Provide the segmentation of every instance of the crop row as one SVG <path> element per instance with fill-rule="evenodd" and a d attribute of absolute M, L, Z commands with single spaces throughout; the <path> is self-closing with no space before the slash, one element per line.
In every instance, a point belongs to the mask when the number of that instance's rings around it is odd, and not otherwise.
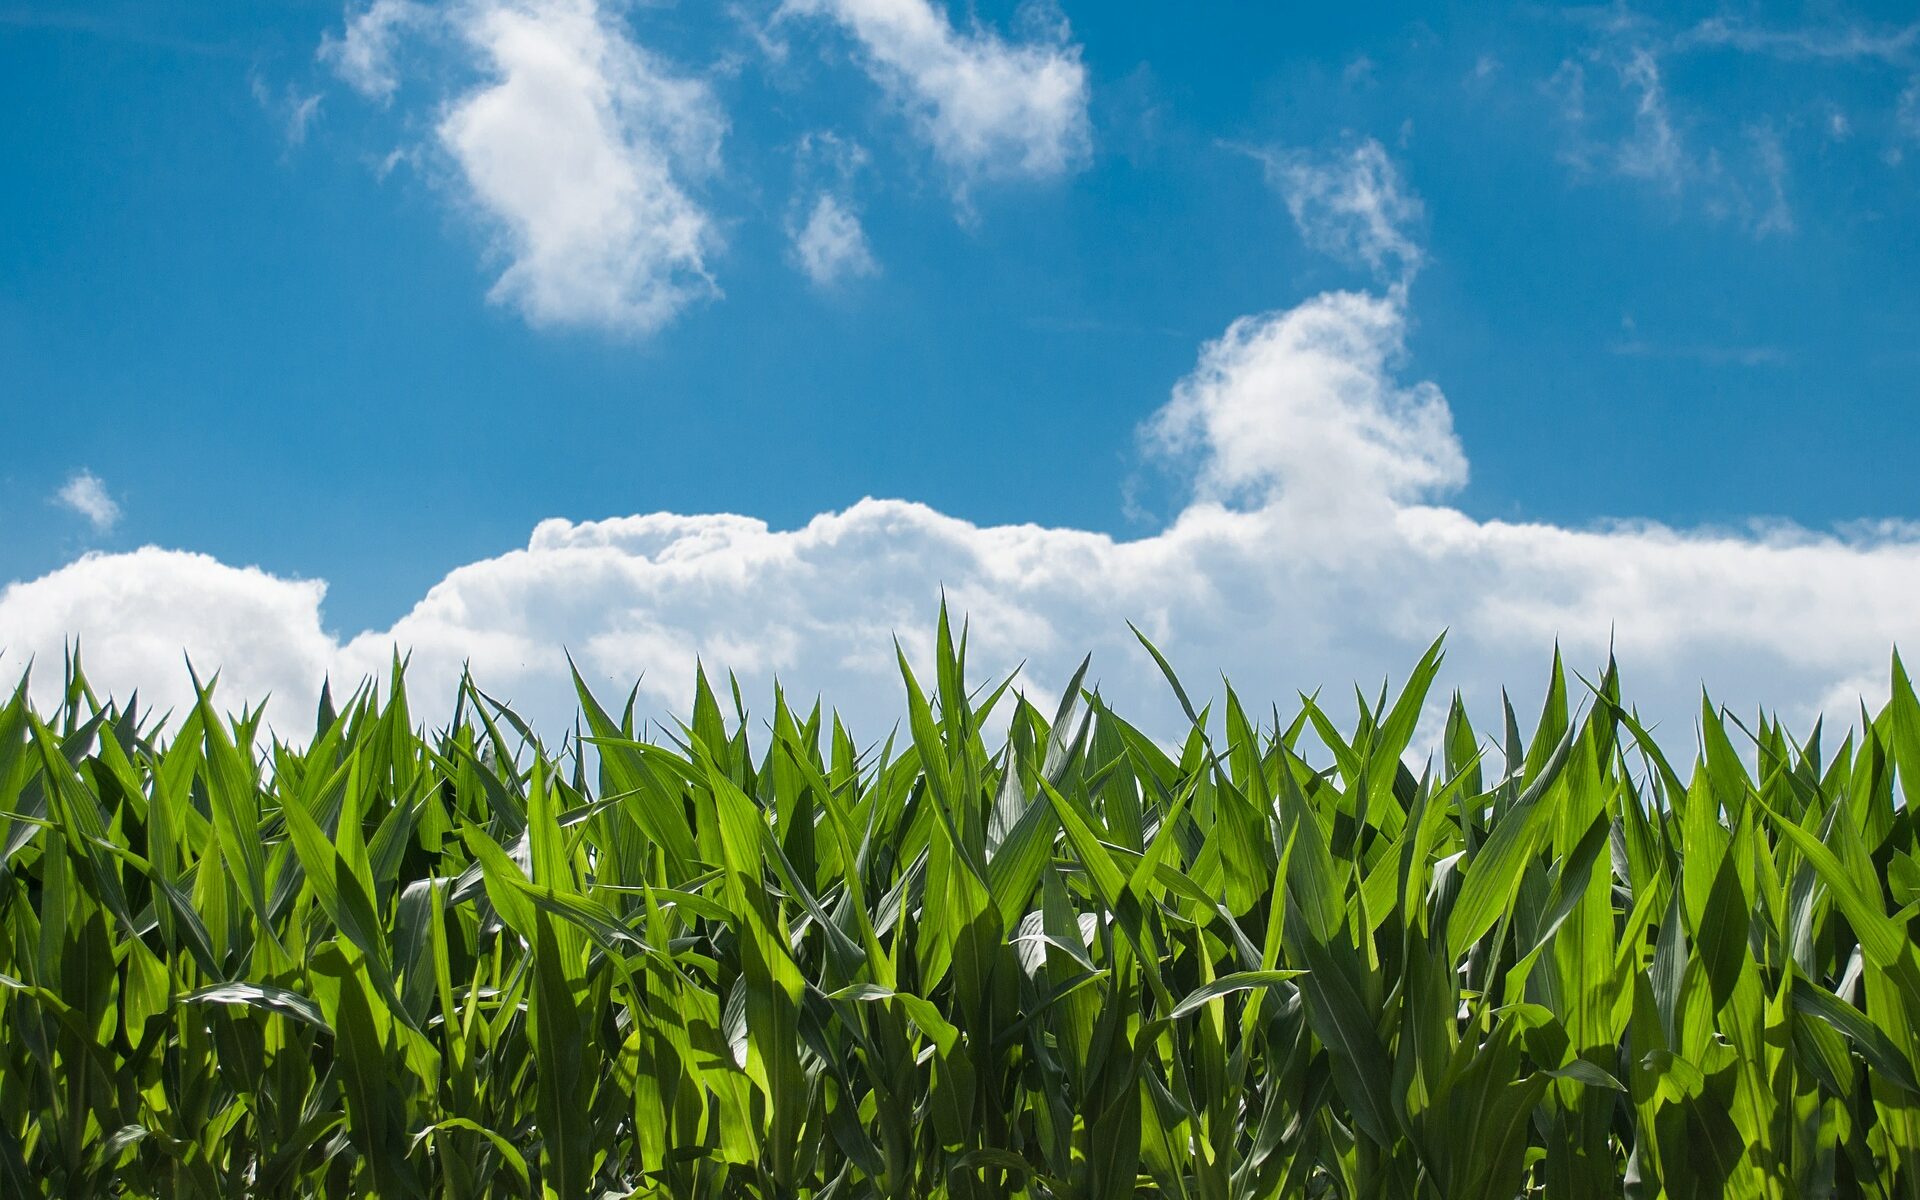
<path fill-rule="evenodd" d="M 1042 713 L 1008 683 L 974 692 L 943 614 L 930 689 L 902 664 L 905 716 L 895 737 L 862 744 L 818 706 L 751 715 L 698 680 L 690 721 L 652 734 L 580 687 L 581 722 L 553 748 L 468 681 L 446 730 L 417 731 L 401 683 L 322 701 L 311 736 L 292 746 L 265 733 L 258 711 L 222 717 L 207 687 L 191 710 L 163 720 L 99 699 L 72 663 L 64 703 L 37 713 L 23 684 L 0 716 L 0 1191 L 19 1196 L 267 1197 L 1076 1198 L 1920 1197 L 1920 963 L 1913 936 L 1920 849 L 1905 789 L 1920 778 L 1920 707 L 1896 657 L 1889 704 L 1834 745 L 1704 707 L 1696 744 L 1659 746 L 1622 701 L 1615 671 L 1570 683 L 1556 660 L 1543 712 L 1527 734 L 1508 705 L 1485 736 L 1455 698 L 1431 755 L 1408 753 L 1441 662 L 1437 644 L 1391 700 L 1384 691 L 1341 725 L 1312 697 L 1262 715 L 1227 690 L 1217 710 L 1199 711 L 1167 670 L 1190 727 L 1171 744 L 1144 735 L 1076 677 L 1055 713 Z"/>

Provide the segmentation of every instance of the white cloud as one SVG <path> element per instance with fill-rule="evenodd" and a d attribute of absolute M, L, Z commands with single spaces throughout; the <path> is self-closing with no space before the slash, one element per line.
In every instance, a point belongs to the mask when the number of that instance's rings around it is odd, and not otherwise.
<path fill-rule="evenodd" d="M 1778 135 L 1771 125 L 1763 124 L 1750 129 L 1749 134 L 1766 193 L 1764 203 L 1758 206 L 1750 221 L 1754 236 L 1761 237 L 1771 234 L 1792 234 L 1796 226 L 1791 206 L 1787 196 L 1788 164 Z"/>
<path fill-rule="evenodd" d="M 803 133 L 793 147 L 795 171 L 804 176 L 824 175 L 835 180 L 844 187 L 870 165 L 871 157 L 863 145 L 831 129 L 815 129 Z"/>
<path fill-rule="evenodd" d="M 310 127 L 319 116 L 323 97 L 317 93 L 304 93 L 290 83 L 277 97 L 258 73 L 250 76 L 250 88 L 253 96 L 264 112 L 280 123 L 283 135 L 290 146 L 297 147 L 304 144 Z"/>
<path fill-rule="evenodd" d="M 1241 319 L 1203 350 L 1196 371 L 1175 388 L 1172 399 L 1146 429 L 1156 447 L 1197 457 L 1200 495 L 1212 499 L 1250 498 L 1331 536 L 1348 526 L 1373 524 L 1397 505 L 1446 492 L 1466 482 L 1467 469 L 1444 398 L 1432 384 L 1399 385 L 1388 367 L 1400 355 L 1405 319 L 1398 299 L 1336 291 L 1280 313 Z"/>
<path fill-rule="evenodd" d="M 525 547 L 454 569 L 392 626 L 344 638 L 324 630 L 324 587 L 165 549 L 89 557 L 0 593 L 1 664 L 52 660 L 78 634 L 96 687 L 176 705 L 185 697 L 181 648 L 204 670 L 223 667 L 227 703 L 274 692 L 279 728 L 297 733 L 326 673 L 345 683 L 383 671 L 395 646 L 411 650 L 417 716 L 444 720 L 462 666 L 549 731 L 564 728 L 573 707 L 565 650 L 599 689 L 622 692 L 638 677 L 653 712 L 685 711 L 694 661 L 739 673 L 748 695 L 764 701 L 775 675 L 802 701 L 820 691 L 864 737 L 881 736 L 900 714 L 891 634 L 924 664 L 938 595 L 973 619 L 973 660 L 984 674 L 1028 661 L 1024 685 L 1045 697 L 1090 649 L 1104 694 L 1160 732 L 1174 730 L 1177 710 L 1126 622 L 1153 636 L 1199 691 L 1223 669 L 1250 700 L 1380 679 L 1403 672 L 1436 633 L 1450 631 L 1444 689 L 1460 688 L 1486 728 L 1503 685 L 1531 705 L 1556 639 L 1575 667 L 1594 668 L 1614 646 L 1635 703 L 1684 743 L 1703 683 L 1743 713 L 1764 702 L 1801 728 L 1823 712 L 1845 723 L 1861 691 L 1879 693 L 1890 646 L 1920 644 L 1920 526 L 1892 522 L 1825 535 L 1787 526 L 1685 531 L 1641 520 L 1585 528 L 1479 519 L 1445 503 L 1469 469 L 1438 386 L 1400 377 L 1408 290 L 1397 282 L 1382 295 L 1327 292 L 1290 309 L 1238 321 L 1210 345 L 1144 432 L 1150 445 L 1191 461 L 1195 491 L 1167 527 L 1138 539 L 1040 525 L 980 526 L 907 501 L 869 499 L 786 531 L 743 516 L 654 514 L 585 522 L 543 521 Z M 51 701 L 59 681 L 42 670 L 36 694 Z"/>
<path fill-rule="evenodd" d="M 1768 26 L 1734 13 L 1723 13 L 1686 25 L 1617 5 L 1569 8 L 1563 15 L 1590 34 L 1546 83 L 1546 91 L 1560 100 L 1567 136 L 1561 157 L 1582 173 L 1596 167 L 1655 186 L 1678 204 L 1684 200 L 1716 220 L 1726 220 L 1758 238 L 1794 232 L 1797 223 L 1787 194 L 1792 164 L 1786 137 L 1806 124 L 1810 106 L 1827 142 L 1845 142 L 1853 132 L 1853 118 L 1829 99 L 1809 105 L 1792 81 L 1812 71 L 1864 77 L 1911 72 L 1920 62 L 1920 22 L 1894 26 L 1829 14 L 1811 25 Z M 1700 73 L 1684 69 L 1692 58 L 1719 53 L 1775 60 L 1775 66 L 1747 61 L 1738 66 L 1780 99 L 1747 103 L 1745 112 L 1729 112 L 1724 102 L 1708 105 L 1670 86 L 1669 67 L 1680 80 Z M 1882 157 L 1897 163 L 1899 146 L 1888 145 Z M 1617 88 L 1605 87 L 1606 75 L 1615 77 Z M 1590 81 L 1584 63 L 1598 68 Z"/>
<path fill-rule="evenodd" d="M 107 490 L 103 481 L 91 472 L 83 469 L 72 475 L 56 493 L 56 502 L 86 518 L 97 532 L 107 532 L 117 523 L 121 515 L 120 507 Z"/>
<path fill-rule="evenodd" d="M 1719 47 L 1789 59 L 1807 59 L 1839 62 L 1872 59 L 1895 65 L 1911 64 L 1920 45 L 1920 23 L 1889 29 L 1876 29 L 1854 24 L 1793 28 L 1767 28 L 1754 26 L 1734 17 L 1720 15 L 1702 21 L 1674 39 L 1676 48 Z"/>
<path fill-rule="evenodd" d="M 1408 281 L 1425 259 L 1411 232 L 1424 213 L 1419 199 L 1407 191 L 1391 159 L 1378 141 L 1370 138 L 1336 155 L 1315 155 L 1300 151 L 1260 152 L 1270 183 L 1280 191 L 1291 215 L 1309 245 L 1326 254 L 1363 263 L 1382 277 Z"/>
<path fill-rule="evenodd" d="M 705 259 L 717 238 L 712 220 L 681 186 L 680 176 L 705 174 L 716 166 L 725 121 L 705 83 L 672 75 L 589 0 L 540 0 L 536 3 L 487 3 L 476 8 L 462 26 L 463 37 L 489 64 L 495 80 L 461 97 L 439 123 L 438 138 L 459 166 L 477 206 L 497 231 L 499 252 L 510 261 L 490 297 L 515 306 L 534 324 L 581 324 L 642 333 L 659 328 L 689 303 L 716 293 Z"/>
<path fill-rule="evenodd" d="M 432 21 L 430 9 L 415 0 L 374 0 L 362 8 L 348 8 L 342 32 L 324 34 L 317 55 L 347 84 L 366 97 L 384 102 L 391 98 L 401 83 L 395 61 L 400 41 L 405 34 Z"/>
<path fill-rule="evenodd" d="M 490 233 L 492 257 L 505 264 L 489 298 L 514 307 L 532 324 L 589 326 L 625 333 L 652 333 L 695 302 L 718 294 L 707 260 L 719 241 L 715 222 L 688 188 L 716 170 L 727 121 L 705 81 L 677 74 L 633 38 L 621 5 L 588 0 L 456 0 L 434 8 L 408 0 L 376 0 L 349 15 L 342 34 L 328 34 L 318 52 L 344 80 L 368 97 L 387 102 L 403 82 L 396 61 L 404 38 L 426 39 L 483 79 L 477 86 L 448 87 L 445 63 L 421 73 L 442 94 L 434 109 L 434 141 L 460 202 Z"/>
<path fill-rule="evenodd" d="M 1753 344 L 1675 344 L 1654 342 L 1639 338 L 1630 337 L 1608 345 L 1609 352 L 1626 357 L 1641 358 L 1663 358 L 1690 361 L 1711 366 L 1737 366 L 1753 368 L 1785 365 L 1791 357 L 1779 347 Z"/>
<path fill-rule="evenodd" d="M 1583 56 L 1600 69 L 1592 78 L 1580 61 L 1565 59 L 1543 88 L 1557 102 L 1566 136 L 1560 156 L 1577 174 L 1604 173 L 1644 183 L 1667 198 L 1676 208 L 1691 206 L 1714 220 L 1726 222 L 1757 238 L 1794 233 L 1797 224 L 1788 192 L 1792 169 L 1780 125 L 1769 116 L 1747 122 L 1741 146 L 1695 110 L 1678 105 L 1667 90 L 1666 57 L 1702 42 L 1656 35 L 1643 20 L 1623 19 L 1601 23 L 1602 36 Z M 1837 136 L 1845 130 L 1844 116 L 1829 131 Z M 1617 86 L 1604 85 L 1609 75 Z"/>
<path fill-rule="evenodd" d="M 1089 81 L 1077 45 L 1069 42 L 1065 19 L 1032 20 L 1033 38 L 1015 43 L 982 26 L 962 32 L 928 0 L 787 0 L 782 13 L 820 15 L 837 21 L 859 44 L 866 69 L 909 113 L 939 159 L 952 171 L 960 192 L 976 181 L 1015 177 L 1052 178 L 1080 169 L 1090 154 Z"/>
<path fill-rule="evenodd" d="M 1861 682 L 1881 679 L 1892 643 L 1920 644 L 1920 533 L 1902 526 L 1830 536 L 1793 529 L 1684 532 L 1645 522 L 1584 529 L 1477 519 L 1441 501 L 1466 471 L 1442 393 L 1393 370 L 1406 317 L 1397 299 L 1338 293 L 1238 324 L 1208 347 L 1155 426 L 1199 458 L 1200 492 L 1164 530 L 1134 540 L 1041 525 L 983 527 L 904 501 L 868 500 L 785 531 L 745 517 L 657 515 L 539 525 L 526 547 L 453 570 L 393 626 L 342 639 L 322 632 L 322 587 L 157 549 L 88 558 L 0 594 L 0 628 L 9 631 L 8 662 L 56 661 L 63 637 L 82 634 L 95 683 L 178 703 L 182 646 L 204 670 L 224 665 L 228 703 L 272 689 L 285 727 L 303 722 L 324 671 L 346 680 L 382 670 L 394 645 L 412 649 L 420 713 L 444 719 L 450 682 L 469 659 L 482 682 L 557 730 L 571 706 L 563 648 L 601 689 L 622 691 L 638 676 L 653 710 L 684 710 L 694 659 L 738 671 L 749 694 L 764 701 L 776 674 L 801 698 L 822 691 L 866 736 L 879 736 L 899 713 L 889 634 L 923 654 L 939 589 L 974 619 L 974 659 L 984 671 L 1030 659 L 1029 686 L 1058 689 L 1080 654 L 1091 649 L 1107 696 L 1168 729 L 1176 710 L 1125 625 L 1137 621 L 1201 689 L 1225 668 L 1246 696 L 1272 697 L 1403 672 L 1431 636 L 1450 629 L 1445 686 L 1462 688 L 1486 722 L 1503 684 L 1530 705 L 1555 638 L 1577 667 L 1597 666 L 1612 641 L 1638 703 L 1684 740 L 1704 681 L 1744 712 L 1763 700 L 1802 726 L 1822 709 L 1845 719 Z"/>
<path fill-rule="evenodd" d="M 1588 116 L 1586 74 L 1584 65 L 1569 59 L 1561 62 L 1553 74 L 1540 85 L 1541 93 L 1557 102 L 1559 117 L 1571 134 L 1559 152 L 1561 160 L 1577 171 L 1585 172 L 1591 168 L 1591 148 L 1586 135 Z"/>
<path fill-rule="evenodd" d="M 1634 94 L 1632 132 L 1617 148 L 1617 167 L 1622 174 L 1652 181 L 1676 190 L 1681 186 L 1686 164 L 1683 149 L 1668 108 L 1659 65 L 1653 54 L 1645 49 L 1635 49 L 1618 68 L 1623 85 Z"/>
<path fill-rule="evenodd" d="M 817 286 L 830 287 L 849 278 L 874 275 L 879 270 L 859 218 L 831 193 L 823 191 L 819 195 L 805 222 L 790 229 L 794 258 L 805 273 Z"/>
<path fill-rule="evenodd" d="M 404 115 L 411 129 L 430 113 L 428 143 L 396 151 L 445 184 L 488 234 L 490 257 L 503 266 L 488 295 L 538 326 L 567 325 L 643 334 L 656 331 L 690 306 L 720 294 L 710 264 L 720 244 L 719 225 L 697 193 L 716 170 L 728 120 L 706 80 L 676 71 L 634 38 L 632 6 L 619 0 L 357 0 L 317 53 L 344 83 L 383 105 L 416 83 L 421 107 Z M 973 186 L 992 179 L 1059 176 L 1084 164 L 1090 148 L 1087 71 L 1058 11 L 1030 5 L 1018 38 L 975 25 L 962 30 L 927 0 L 791 0 L 780 18 L 818 14 L 850 32 L 865 67 L 904 108 L 947 171 L 964 212 Z M 816 279 L 871 272 L 873 260 L 842 186 L 796 221 L 797 255 Z M 304 131 L 309 108 L 291 126 Z"/>
<path fill-rule="evenodd" d="M 318 619 L 325 583 L 282 579 L 251 567 L 233 568 L 204 555 L 146 547 L 126 554 L 90 554 L 34 582 L 9 584 L 0 594 L 0 628 L 5 628 L 5 660 L 19 670 L 30 657 L 36 660 L 36 694 L 43 698 L 58 690 L 58 665 L 64 646 L 77 637 L 90 672 L 96 660 L 101 668 L 97 681 L 123 700 L 137 688 L 144 703 L 176 708 L 190 700 L 183 654 L 205 679 L 218 669 L 222 680 L 220 695 L 234 706 L 273 694 L 280 724 L 296 728 L 311 709 L 291 710 L 317 698 L 317 685 L 340 646 L 323 632 Z"/>
<path fill-rule="evenodd" d="M 286 116 L 286 130 L 289 141 L 296 145 L 303 144 L 309 128 L 319 113 L 322 97 L 317 94 L 294 94 L 289 97 L 290 106 Z"/>

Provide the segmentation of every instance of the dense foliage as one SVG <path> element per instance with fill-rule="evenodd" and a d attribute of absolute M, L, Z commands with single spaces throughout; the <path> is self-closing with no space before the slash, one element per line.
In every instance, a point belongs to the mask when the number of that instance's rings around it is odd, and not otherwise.
<path fill-rule="evenodd" d="M 1347 733 L 1312 698 L 1262 721 L 1228 691 L 1219 713 L 1195 713 L 1183 744 L 1157 744 L 1075 681 L 1051 720 L 1008 687 L 971 694 L 944 617 L 931 699 L 908 671 L 899 738 L 864 746 L 816 708 L 752 719 L 699 682 L 690 724 L 652 737 L 581 689 L 582 723 L 556 753 L 469 683 L 447 732 L 417 734 L 401 688 L 323 704 L 303 749 L 269 738 L 255 713 L 222 719 L 210 697 L 162 722 L 97 699 L 76 666 L 60 709 L 43 718 L 21 692 L 0 710 L 0 1190 L 17 1196 L 744 1197 L 1113 1197 L 1920 1196 L 1920 962 L 1910 930 L 1920 886 L 1908 781 L 1920 778 L 1920 705 L 1895 659 L 1891 703 L 1835 748 L 1705 708 L 1696 748 L 1658 747 L 1621 701 L 1614 672 L 1569 685 L 1556 663 L 1545 708 L 1529 737 L 1511 713 L 1483 740 L 1456 699 L 1431 759 L 1406 763 L 1440 656 L 1430 651 L 1393 701 L 1362 701 Z"/>

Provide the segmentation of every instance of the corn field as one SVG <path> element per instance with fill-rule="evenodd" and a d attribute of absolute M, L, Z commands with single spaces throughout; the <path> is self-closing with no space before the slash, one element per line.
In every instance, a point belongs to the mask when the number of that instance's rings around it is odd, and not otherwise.
<path fill-rule="evenodd" d="M 818 705 L 754 715 L 698 679 L 689 722 L 657 730 L 579 686 L 580 722 L 553 748 L 468 680 L 445 731 L 418 732 L 400 682 L 321 701 L 310 738 L 278 741 L 256 711 L 222 716 L 209 686 L 190 710 L 157 717 L 99 698 L 71 660 L 62 705 L 36 712 L 24 683 L 0 711 L 0 1191 L 19 1197 L 654 1197 L 690 1200 L 1073 1198 L 1920 1197 L 1920 961 L 1914 942 L 1920 847 L 1906 793 L 1920 777 L 1920 704 L 1895 657 L 1889 704 L 1833 746 L 1704 706 L 1698 731 L 1649 736 L 1609 668 L 1589 682 L 1554 665 L 1543 711 L 1525 734 L 1510 705 L 1477 730 L 1456 695 L 1432 752 L 1409 753 L 1442 658 L 1436 644 L 1401 686 L 1342 720 L 1311 696 L 1261 714 L 1226 689 L 1218 709 L 1198 710 L 1155 650 L 1190 727 L 1182 741 L 1157 742 L 1114 712 L 1080 672 L 1050 715 L 1007 682 L 973 691 L 944 613 L 930 689 L 902 663 L 904 718 L 893 736 L 863 744 Z"/>

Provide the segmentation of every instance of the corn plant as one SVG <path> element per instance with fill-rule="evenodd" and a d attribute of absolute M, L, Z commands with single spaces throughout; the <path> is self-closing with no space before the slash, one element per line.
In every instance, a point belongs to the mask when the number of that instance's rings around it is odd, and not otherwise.
<path fill-rule="evenodd" d="M 1920 776 L 1920 705 L 1896 656 L 1889 703 L 1834 745 L 1703 706 L 1696 746 L 1657 745 L 1606 668 L 1591 684 L 1555 666 L 1531 734 L 1506 703 L 1484 737 L 1455 695 L 1432 752 L 1409 752 L 1442 660 L 1437 643 L 1403 683 L 1341 723 L 1313 696 L 1261 716 L 1231 691 L 1201 711 L 1150 644 L 1188 721 L 1179 741 L 1148 737 L 1077 674 L 1050 715 L 1005 682 L 976 691 L 943 613 L 930 689 L 901 661 L 905 716 L 893 737 L 863 744 L 817 704 L 750 718 L 735 687 L 726 706 L 701 674 L 688 721 L 657 730 L 579 686 L 579 723 L 554 748 L 467 679 L 445 730 L 415 728 L 397 663 L 389 689 L 322 696 L 310 738 L 282 742 L 253 710 L 223 716 L 208 685 L 190 710 L 161 718 L 96 696 L 76 658 L 60 705 L 39 712 L 22 686 L 0 710 L 0 1186 L 16 1197 L 658 1197 L 682 1200 L 1114 1199 L 1920 1196 L 1920 961 L 1914 942 L 1920 852 L 1907 791 Z"/>

